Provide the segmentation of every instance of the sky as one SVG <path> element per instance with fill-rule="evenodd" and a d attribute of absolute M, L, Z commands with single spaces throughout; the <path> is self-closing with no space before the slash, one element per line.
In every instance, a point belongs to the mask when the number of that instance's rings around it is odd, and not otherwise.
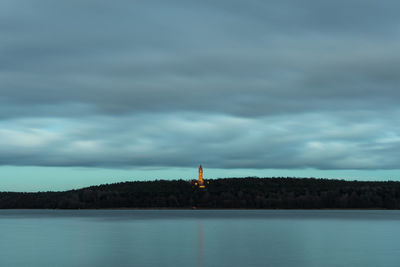
<path fill-rule="evenodd" d="M 279 176 L 312 177 L 369 180 L 400 180 L 400 21 L 400 2 L 392 0 L 373 1 L 367 0 L 328 1 L 320 0 L 248 0 L 244 1 L 232 0 L 134 0 L 60 0 L 2 0 L 0 4 L 0 191 L 29 191 L 62 190 L 97 184 L 131 180 L 168 179 L 193 179 L 200 164 L 204 165 L 205 178 L 255 176 L 264 177 Z"/>

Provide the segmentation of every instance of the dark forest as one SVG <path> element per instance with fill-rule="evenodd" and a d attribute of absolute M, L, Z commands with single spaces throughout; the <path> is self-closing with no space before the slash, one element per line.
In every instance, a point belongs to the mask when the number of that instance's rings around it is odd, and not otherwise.
<path fill-rule="evenodd" d="M 87 187 L 82 189 L 59 192 L 42 192 L 32 193 L 0 192 L 0 208 L 7 209 L 94 209 L 125 208 L 140 208 L 209 209 L 400 209 L 400 182 L 387 181 L 382 182 L 351 181 L 327 179 L 303 178 L 225 178 L 210 180 L 205 189 L 197 188 L 192 182 L 183 180 L 163 180 L 126 182 Z"/>

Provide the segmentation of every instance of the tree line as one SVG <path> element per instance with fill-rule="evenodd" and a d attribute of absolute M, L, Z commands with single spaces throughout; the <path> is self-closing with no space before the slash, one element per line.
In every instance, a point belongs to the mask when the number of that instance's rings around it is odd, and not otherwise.
<path fill-rule="evenodd" d="M 168 181 L 164 180 L 126 182 L 87 187 L 82 189 L 59 192 L 38 192 L 34 193 L 0 192 L 0 208 L 7 209 L 87 209 L 110 208 L 169 208 L 229 209 L 233 208 L 244 209 L 400 209 L 400 182 L 391 181 L 377 182 L 336 180 L 330 179 L 300 178 L 249 178 L 229 178 L 208 180 L 210 184 L 204 189 L 197 188 L 191 181 L 179 180 Z"/>

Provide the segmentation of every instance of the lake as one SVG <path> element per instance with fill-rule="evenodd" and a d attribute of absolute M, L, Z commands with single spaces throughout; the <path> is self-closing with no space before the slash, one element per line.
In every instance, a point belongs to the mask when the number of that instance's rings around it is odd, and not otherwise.
<path fill-rule="evenodd" d="M 0 210 L 0 266 L 27 266 L 31 267 L 56 266 L 195 266 L 242 266 L 319 266 L 400 266 L 400 211 L 306 210 Z"/>

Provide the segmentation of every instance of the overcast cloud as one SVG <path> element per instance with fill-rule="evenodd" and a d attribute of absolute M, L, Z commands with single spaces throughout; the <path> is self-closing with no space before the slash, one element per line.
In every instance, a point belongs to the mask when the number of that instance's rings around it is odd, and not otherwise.
<path fill-rule="evenodd" d="M 159 166 L 190 167 L 202 163 L 214 168 L 286 168 L 349 169 L 400 169 L 400 146 L 400 89 L 400 1 L 333 1 L 310 0 L 306 1 L 237 1 L 233 0 L 203 1 L 94 1 L 7 0 L 0 3 L 0 165 L 124 167 Z"/>

